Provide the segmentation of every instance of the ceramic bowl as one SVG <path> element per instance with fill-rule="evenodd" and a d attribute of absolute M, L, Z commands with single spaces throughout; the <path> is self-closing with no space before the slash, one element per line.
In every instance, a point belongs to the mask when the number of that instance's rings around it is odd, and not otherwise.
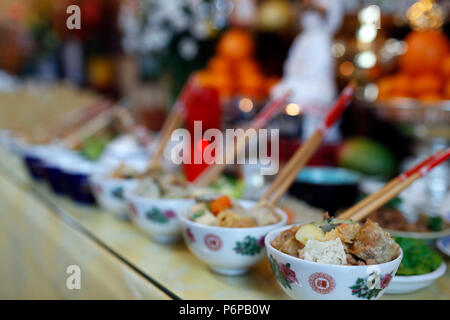
<path fill-rule="evenodd" d="M 150 198 L 136 195 L 134 188 L 126 191 L 125 194 L 125 199 L 127 200 L 130 217 L 133 223 L 139 228 L 149 235 L 154 240 L 161 243 L 171 243 L 181 239 L 181 228 L 178 216 L 181 211 L 192 206 L 196 202 L 192 199 L 166 199 Z"/>
<path fill-rule="evenodd" d="M 317 167 L 311 166 L 305 168 L 299 173 L 291 187 L 289 189 L 289 193 L 303 200 L 314 207 L 320 208 L 333 214 L 340 209 L 348 207 L 354 204 L 359 192 L 359 183 L 360 177 L 358 173 L 346 169 L 333 167 Z"/>
<path fill-rule="evenodd" d="M 183 236 L 188 247 L 195 256 L 210 266 L 212 270 L 220 274 L 229 275 L 239 275 L 248 271 L 251 266 L 261 261 L 265 257 L 264 238 L 270 231 L 285 225 L 287 217 L 283 210 L 277 208 L 277 213 L 281 217 L 281 221 L 275 224 L 264 226 L 249 228 L 230 228 L 214 226 L 210 226 L 197 223 L 186 218 L 190 209 L 186 208 L 179 216 L 182 228 Z M 240 200 L 239 204 L 246 208 L 256 205 L 257 202 Z"/>
<path fill-rule="evenodd" d="M 448 236 L 438 240 L 436 243 L 437 248 L 443 253 L 450 257 L 450 236 Z"/>
<path fill-rule="evenodd" d="M 78 155 L 60 164 L 60 167 L 62 171 L 62 184 L 68 194 L 72 200 L 80 204 L 85 204 L 92 205 L 96 203 L 90 183 L 90 176 L 96 169 L 98 164 L 87 160 Z"/>
<path fill-rule="evenodd" d="M 303 260 L 283 253 L 272 246 L 271 243 L 280 233 L 293 226 L 288 226 L 274 230 L 267 235 L 265 239 L 265 245 L 272 270 L 277 281 L 286 294 L 294 299 L 307 300 L 326 300 L 330 299 L 349 300 L 376 299 L 380 298 L 390 284 L 391 280 L 394 276 L 400 264 L 403 255 L 402 251 L 397 258 L 392 261 L 381 264 L 365 266 L 349 266 L 322 264 Z"/>
<path fill-rule="evenodd" d="M 48 183 L 51 189 L 54 193 L 62 195 L 65 194 L 69 195 L 69 184 L 66 180 L 67 176 L 63 173 L 63 167 L 67 166 L 68 168 L 72 162 L 77 161 L 78 157 L 76 153 L 70 150 L 60 147 L 56 147 L 51 149 L 42 157 L 43 167 L 45 171 L 45 176 Z"/>
<path fill-rule="evenodd" d="M 93 173 L 90 178 L 91 187 L 95 198 L 100 207 L 117 219 L 124 220 L 128 220 L 129 216 L 127 203 L 125 199 L 125 194 L 126 190 L 135 188 L 138 183 L 138 179 L 118 179 L 109 177 L 110 173 L 116 168 L 113 166 L 107 166 L 109 167 Z M 137 161 L 131 161 L 125 162 L 126 165 L 138 171 L 144 171 L 147 163 L 148 162 L 141 159 Z"/>
<path fill-rule="evenodd" d="M 414 292 L 424 288 L 430 286 L 433 282 L 444 274 L 446 270 L 446 265 L 443 261 L 440 266 L 435 270 L 433 272 L 421 275 L 403 276 L 395 276 L 391 282 L 390 286 L 387 288 L 386 293 L 389 294 L 402 294 Z"/>
<path fill-rule="evenodd" d="M 45 170 L 43 164 L 42 155 L 45 154 L 45 150 L 49 147 L 45 145 L 26 145 L 21 147 L 20 153 L 22 157 L 24 165 L 28 173 L 33 180 L 38 181 L 43 181 L 46 179 Z"/>

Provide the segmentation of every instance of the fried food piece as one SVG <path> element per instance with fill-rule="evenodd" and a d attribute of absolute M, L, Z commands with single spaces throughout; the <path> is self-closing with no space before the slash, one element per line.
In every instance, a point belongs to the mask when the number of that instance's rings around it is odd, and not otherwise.
<path fill-rule="evenodd" d="M 345 246 L 347 244 L 352 244 L 357 235 L 361 228 L 359 224 L 357 223 L 353 223 L 349 224 L 343 223 L 336 228 L 326 233 L 324 239 L 325 241 L 332 240 L 339 238 Z"/>
<path fill-rule="evenodd" d="M 348 253 L 347 252 L 346 257 L 347 265 L 357 265 L 357 261 L 354 256 Z"/>
<path fill-rule="evenodd" d="M 257 225 L 255 221 L 251 218 L 249 217 L 242 217 L 237 214 L 231 210 L 229 208 L 228 210 L 224 210 L 220 212 L 217 216 L 217 225 L 223 227 L 237 228 L 241 228 L 256 227 Z"/>
<path fill-rule="evenodd" d="M 280 216 L 277 214 L 274 207 L 268 204 L 264 204 L 244 210 L 240 210 L 239 214 L 243 216 L 252 217 L 250 218 L 254 219 L 259 226 L 274 224 L 281 220 Z"/>
<path fill-rule="evenodd" d="M 139 172 L 127 166 L 123 163 L 122 162 L 109 176 L 110 178 L 117 179 L 129 179 L 136 178 L 139 174 Z"/>
<path fill-rule="evenodd" d="M 152 163 L 151 166 L 148 167 L 147 170 L 139 175 L 139 178 L 157 178 L 161 176 L 163 174 L 164 170 L 164 169 L 160 163 Z"/>
<path fill-rule="evenodd" d="M 304 245 L 294 238 L 288 240 L 283 244 L 279 250 L 284 253 L 293 256 L 298 257 L 299 251 L 304 248 Z"/>
<path fill-rule="evenodd" d="M 280 250 L 280 249 L 284 243 L 290 239 L 295 239 L 295 235 L 297 232 L 299 228 L 299 226 L 292 226 L 292 227 L 284 231 L 277 237 L 273 240 L 271 244 L 275 249 Z"/>
<path fill-rule="evenodd" d="M 373 259 L 378 263 L 384 263 L 392 260 L 398 257 L 400 250 L 399 246 L 391 236 L 380 227 L 377 223 L 373 222 L 369 219 L 367 219 L 364 225 L 358 232 L 353 245 L 350 250 L 350 253 L 367 262 L 369 259 Z"/>
<path fill-rule="evenodd" d="M 297 256 L 299 250 L 305 247 L 297 239 L 296 241 L 295 235 L 300 227 L 294 226 L 284 231 L 276 238 L 271 243 L 273 247 L 282 252 L 290 255 Z"/>

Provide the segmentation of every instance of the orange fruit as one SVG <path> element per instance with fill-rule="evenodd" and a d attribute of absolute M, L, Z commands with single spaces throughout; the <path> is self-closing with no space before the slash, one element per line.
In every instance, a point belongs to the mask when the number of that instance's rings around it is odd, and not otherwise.
<path fill-rule="evenodd" d="M 414 78 L 412 82 L 412 90 L 415 95 L 419 97 L 425 94 L 437 94 L 442 90 L 444 82 L 442 78 L 438 74 L 428 73 L 426 74 L 420 75 Z"/>
<path fill-rule="evenodd" d="M 399 73 L 401 74 L 397 74 L 392 77 L 392 90 L 391 95 L 404 97 L 409 96 L 412 94 L 411 89 L 411 77 L 404 73 Z"/>
<path fill-rule="evenodd" d="M 428 30 L 426 31 L 412 31 L 405 39 L 408 47 L 406 52 L 400 59 L 400 63 L 402 70 L 408 73 L 416 75 L 427 72 L 438 72 L 441 65 L 441 62 L 449 52 L 449 45 L 447 37 L 442 32 L 434 30 Z"/>
<path fill-rule="evenodd" d="M 380 79 L 377 84 L 378 90 L 378 96 L 380 99 L 387 98 L 391 97 L 391 96 L 393 92 L 394 84 L 393 78 L 392 76 L 388 76 Z"/>
<path fill-rule="evenodd" d="M 257 62 L 252 59 L 245 59 L 247 60 L 243 60 L 236 64 L 236 71 L 238 75 L 244 76 L 247 74 L 260 73 L 260 66 Z"/>
<path fill-rule="evenodd" d="M 225 57 L 220 56 L 216 56 L 212 58 L 211 58 L 208 63 L 208 69 L 214 72 L 220 72 L 229 73 L 231 70 L 232 64 L 230 60 Z"/>
<path fill-rule="evenodd" d="M 450 101 L 450 79 L 448 79 L 444 87 L 444 95 L 445 99 L 449 99 Z"/>
<path fill-rule="evenodd" d="M 449 78 L 450 78 L 450 54 L 448 54 L 444 59 L 442 62 L 441 67 L 441 73 L 444 77 Z"/>
<path fill-rule="evenodd" d="M 250 73 L 252 74 L 241 75 L 239 79 L 238 92 L 243 95 L 255 98 L 261 98 L 264 94 L 265 90 L 264 83 L 264 78 L 261 74 L 257 73 Z"/>
<path fill-rule="evenodd" d="M 234 84 L 232 78 L 226 73 L 219 72 L 215 72 L 207 70 L 208 71 L 200 71 L 196 73 L 196 78 L 202 86 L 207 87 L 211 87 L 217 89 L 220 93 L 222 97 L 228 97 L 232 95 L 234 91 Z"/>
<path fill-rule="evenodd" d="M 224 34 L 219 41 L 217 48 L 218 53 L 230 59 L 237 60 L 249 58 L 253 55 L 254 47 L 253 40 L 251 36 L 245 31 L 241 29 L 231 29 Z"/>
<path fill-rule="evenodd" d="M 202 87 L 203 86 L 207 87 L 212 85 L 214 81 L 213 78 L 213 73 L 207 70 L 202 70 L 195 73 L 195 78 L 199 83 Z"/>

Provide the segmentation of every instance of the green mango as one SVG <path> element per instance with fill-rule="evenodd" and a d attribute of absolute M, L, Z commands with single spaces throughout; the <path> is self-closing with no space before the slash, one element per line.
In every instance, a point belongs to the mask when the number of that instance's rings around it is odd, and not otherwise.
<path fill-rule="evenodd" d="M 394 173 L 395 167 L 395 160 L 392 154 L 384 146 L 365 137 L 354 137 L 356 138 L 351 138 L 343 142 L 338 151 L 338 165 L 342 167 L 362 173 L 366 175 L 384 177 L 389 177 Z"/>

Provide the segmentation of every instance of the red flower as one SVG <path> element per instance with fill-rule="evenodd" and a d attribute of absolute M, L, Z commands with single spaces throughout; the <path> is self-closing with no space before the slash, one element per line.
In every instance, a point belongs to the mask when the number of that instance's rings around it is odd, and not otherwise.
<path fill-rule="evenodd" d="M 265 236 L 263 236 L 257 241 L 259 242 L 257 242 L 260 247 L 263 248 L 265 247 L 265 243 L 264 242 Z"/>
<path fill-rule="evenodd" d="M 288 265 L 282 264 L 280 264 L 280 269 L 283 274 L 290 283 L 299 283 L 295 273 L 292 269 L 290 269 L 289 263 Z"/>
<path fill-rule="evenodd" d="M 137 210 L 133 204 L 129 203 L 129 210 L 134 217 L 137 217 Z"/>
<path fill-rule="evenodd" d="M 191 242 L 195 242 L 195 239 L 193 234 L 189 228 L 186 230 L 186 234 L 188 238 Z"/>
<path fill-rule="evenodd" d="M 381 280 L 381 288 L 384 289 L 387 287 L 392 279 L 392 275 L 390 274 L 386 274 Z"/>
<path fill-rule="evenodd" d="M 164 216 L 169 219 L 173 219 L 177 216 L 176 215 L 172 210 L 167 210 L 164 212 Z"/>

